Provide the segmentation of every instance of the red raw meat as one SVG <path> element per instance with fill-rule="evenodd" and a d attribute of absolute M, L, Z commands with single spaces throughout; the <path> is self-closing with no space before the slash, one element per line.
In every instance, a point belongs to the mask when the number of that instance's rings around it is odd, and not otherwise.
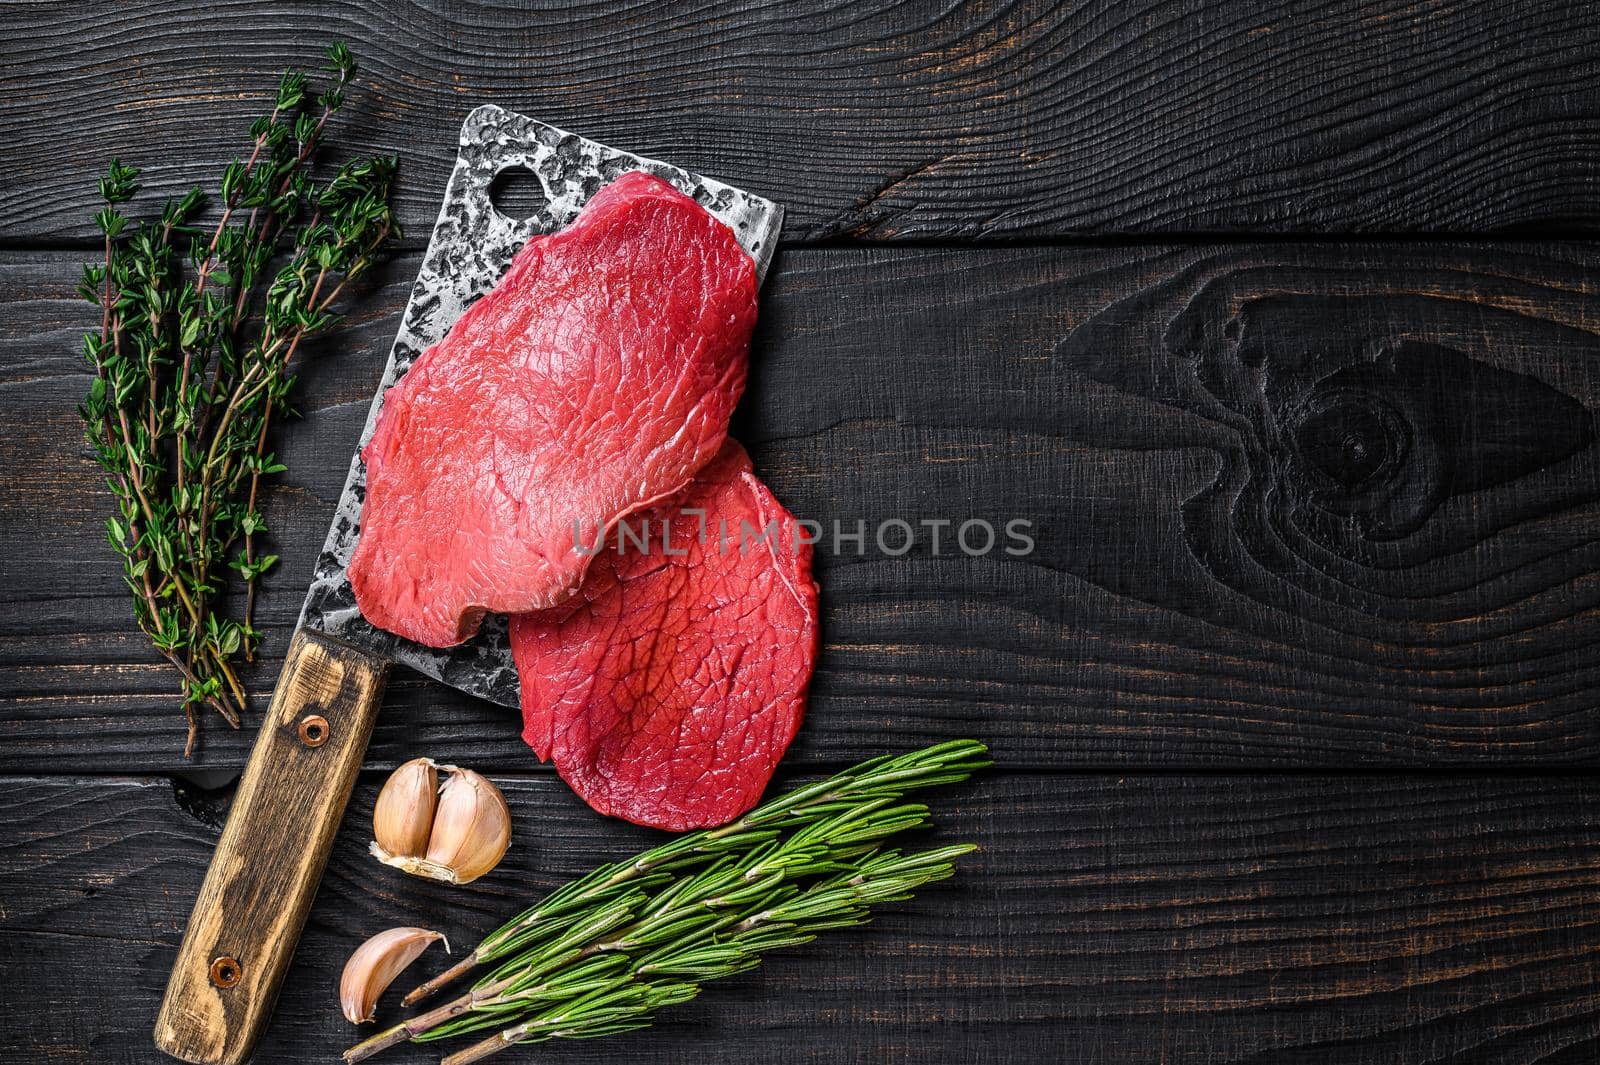
<path fill-rule="evenodd" d="M 554 606 L 576 590 L 590 561 L 574 545 L 591 543 L 618 518 L 677 492 L 717 453 L 746 380 L 749 340 L 756 316 L 756 271 L 730 229 L 689 198 L 653 176 L 634 171 L 599 192 L 567 230 L 526 244 L 501 282 L 466 312 L 442 341 L 423 352 L 387 398 L 365 453 L 368 481 L 359 540 L 348 571 L 358 605 L 369 622 L 423 644 L 443 648 L 472 636 L 486 612 L 516 613 Z"/>
<path fill-rule="evenodd" d="M 625 522 L 636 537 L 648 531 L 649 549 L 617 552 L 615 535 L 608 539 L 576 596 L 553 609 L 513 618 L 510 637 L 521 683 L 525 739 L 595 810 L 642 824 L 675 831 L 723 824 L 754 806 L 800 724 L 818 645 L 818 592 L 811 576 L 811 547 L 798 536 L 797 522 L 754 475 L 744 450 L 732 439 L 680 497 Z"/>

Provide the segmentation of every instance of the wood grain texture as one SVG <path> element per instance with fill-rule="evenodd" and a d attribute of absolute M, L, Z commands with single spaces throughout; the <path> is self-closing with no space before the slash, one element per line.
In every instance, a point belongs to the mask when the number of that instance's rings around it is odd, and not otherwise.
<path fill-rule="evenodd" d="M 838 764 L 897 745 L 976 734 L 1018 766 L 1268 766 L 1593 764 L 1600 736 L 1595 692 L 1600 689 L 1600 457 L 1592 422 L 1600 403 L 1600 260 L 1589 245 L 1281 245 L 1204 248 L 792 250 L 783 254 L 764 300 L 751 386 L 735 425 L 762 475 L 796 514 L 828 523 L 1027 518 L 1037 545 L 1028 557 L 968 556 L 923 525 L 905 556 L 819 544 L 825 644 L 808 718 L 790 758 L 801 764 Z M 86 309 L 70 302 L 71 253 L 0 260 L 0 317 L 19 326 L 0 342 L 0 467 L 13 472 L 0 525 L 1 766 L 117 770 L 181 767 L 182 727 L 171 678 L 138 637 L 101 528 L 106 505 L 72 411 L 87 381 L 73 351 Z M 346 330 L 313 351 L 302 376 L 301 421 L 276 446 L 291 470 L 269 499 L 268 522 L 284 560 L 261 601 L 267 656 L 250 679 L 258 694 L 269 685 L 330 513 L 415 261 L 406 257 L 382 273 Z M 418 752 L 495 769 L 531 769 L 513 715 L 403 674 L 393 682 L 368 764 L 392 765 Z M 242 765 L 245 738 L 214 723 L 200 765 Z"/>
<path fill-rule="evenodd" d="M 955 879 L 884 911 L 872 925 L 776 956 L 756 972 L 718 983 L 647 1033 L 588 1043 L 550 1044 L 506 1060 L 557 1062 L 1053 1063 L 1064 1060 L 1141 1063 L 1577 1063 L 1600 1053 L 1600 784 L 1582 777 L 1465 779 L 1431 776 L 993 776 L 934 795 L 939 839 L 980 842 Z M 16 1061 L 159 1062 L 147 1034 L 193 891 L 204 870 L 216 830 L 161 780 L 7 779 L 1 786 L 0 965 L 9 1007 L 0 1019 L 0 1056 Z M 497 778 L 513 809 L 516 835 L 505 865 L 465 890 L 426 883 L 380 867 L 364 853 L 378 778 L 363 777 L 258 1061 L 328 1061 L 353 1039 L 335 1000 L 342 961 L 370 933 L 400 923 L 443 929 L 462 947 L 538 893 L 654 838 L 647 831 L 595 817 L 556 781 Z M 438 1050 L 400 1048 L 394 1063 L 437 1061 Z M 380 1003 L 380 1021 L 399 1016 L 395 993 Z"/>
<path fill-rule="evenodd" d="M 166 1053 L 196 1065 L 239 1065 L 249 1059 L 269 1022 L 356 779 L 381 697 L 389 663 L 314 632 L 299 632 L 292 640 L 278 685 L 233 800 L 231 811 L 197 894 L 155 1024 L 155 1044 Z"/>
<path fill-rule="evenodd" d="M 327 39 L 349 40 L 368 74 L 337 137 L 353 150 L 401 152 L 404 163 L 400 201 L 406 227 L 419 238 L 432 222 L 462 116 L 476 103 L 497 102 L 595 138 L 724 179 L 788 204 L 788 239 L 992 239 L 1069 234 L 1212 232 L 1483 231 L 1505 227 L 1595 225 L 1600 214 L 1600 25 L 1584 5 L 1545 0 L 1459 5 L 1432 2 L 1201 4 L 1159 0 L 813 3 L 754 0 L 665 4 L 545 1 L 516 8 L 476 2 L 101 2 L 67 5 L 15 3 L 0 7 L 7 62 L 0 72 L 0 241 L 88 239 L 95 178 L 113 155 L 144 167 L 151 188 L 164 192 L 218 175 L 288 64 L 316 67 Z"/>

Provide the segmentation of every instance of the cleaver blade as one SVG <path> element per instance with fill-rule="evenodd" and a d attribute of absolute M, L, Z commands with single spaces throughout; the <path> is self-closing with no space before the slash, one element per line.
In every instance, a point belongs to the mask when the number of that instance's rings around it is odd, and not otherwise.
<path fill-rule="evenodd" d="M 346 572 L 358 535 L 367 476 L 358 446 L 272 699 L 187 926 L 157 1019 L 154 1042 L 166 1053 L 198 1065 L 242 1065 L 267 1024 L 354 784 L 392 662 L 398 662 L 452 686 L 508 707 L 518 706 L 518 686 L 503 618 L 488 618 L 476 639 L 442 652 L 413 643 L 369 625 L 357 610 Z M 441 339 L 467 306 L 494 285 L 528 238 L 565 227 L 598 189 L 626 171 L 647 170 L 679 188 L 732 228 L 763 278 L 776 247 L 783 212 L 778 204 L 661 162 L 622 152 L 495 106 L 482 106 L 467 115 L 443 204 L 359 444 L 363 447 L 373 431 L 386 394 L 424 349 Z M 490 201 L 496 177 L 516 167 L 532 172 L 543 191 L 542 202 L 528 219 L 508 219 Z"/>
<path fill-rule="evenodd" d="M 648 158 L 622 152 L 490 104 L 473 110 L 463 125 L 459 153 L 426 254 L 369 415 L 298 623 L 409 667 L 446 684 L 501 705 L 518 707 L 518 683 L 510 652 L 505 617 L 489 616 L 475 639 L 444 651 L 417 644 L 371 626 L 358 611 L 346 572 L 357 538 L 366 480 L 361 452 L 373 430 L 387 392 L 423 350 L 440 340 L 466 307 L 501 278 L 515 253 L 531 236 L 557 231 L 572 221 L 595 191 L 626 171 L 647 170 L 689 195 L 730 227 L 755 263 L 759 284 L 775 251 L 782 218 L 782 206 L 733 187 Z M 490 203 L 490 189 L 499 173 L 521 167 L 538 177 L 544 202 L 524 221 L 506 218 Z"/>

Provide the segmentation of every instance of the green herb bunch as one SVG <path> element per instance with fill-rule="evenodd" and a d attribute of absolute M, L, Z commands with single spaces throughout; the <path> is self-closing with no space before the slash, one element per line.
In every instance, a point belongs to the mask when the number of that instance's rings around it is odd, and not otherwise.
<path fill-rule="evenodd" d="M 724 827 L 688 833 L 625 862 L 605 865 L 566 885 L 493 932 L 463 961 L 415 990 L 404 1000 L 410 1005 L 479 966 L 496 964 L 466 995 L 379 1033 L 344 1053 L 351 1065 L 399 1043 L 431 1041 L 494 1028 L 495 1034 L 444 1059 L 445 1065 L 469 1065 L 518 1043 L 608 1035 L 649 1026 L 656 1010 L 694 998 L 701 984 L 753 968 L 767 951 L 808 943 L 820 932 L 864 924 L 875 905 L 909 898 L 918 887 L 953 875 L 953 860 L 974 848 L 960 844 L 907 854 L 886 844 L 890 837 L 929 824 L 928 807 L 904 799 L 912 791 L 960 781 L 989 764 L 984 744 L 964 739 L 874 760 L 771 800 Z"/>
<path fill-rule="evenodd" d="M 278 560 L 262 548 L 261 480 L 285 469 L 266 448 L 272 419 L 290 414 L 291 365 L 302 341 L 339 321 L 333 308 L 350 284 L 368 270 L 386 241 L 400 234 L 389 198 L 396 159 L 380 157 L 353 160 L 320 184 L 311 173 L 316 151 L 357 69 L 344 44 L 327 48 L 329 85 L 316 96 L 302 73 L 283 75 L 272 112 L 253 123 L 251 154 L 227 165 L 221 178 L 218 221 L 201 225 L 205 197 L 198 187 L 167 203 L 156 219 L 133 220 L 122 209 L 138 192 L 138 171 L 114 160 L 98 188 L 106 204 L 94 219 L 104 235 L 104 261 L 85 266 L 81 294 L 102 309 L 100 328 L 85 337 L 85 357 L 96 374 L 80 412 L 118 508 L 107 524 L 109 540 L 122 557 L 138 624 L 180 675 L 188 725 L 187 756 L 196 742 L 200 706 L 210 706 L 236 729 L 248 700 L 235 668 L 238 658 L 252 659 L 261 637 L 253 622 L 258 581 Z M 230 586 L 245 596 L 237 618 L 221 612 Z"/>

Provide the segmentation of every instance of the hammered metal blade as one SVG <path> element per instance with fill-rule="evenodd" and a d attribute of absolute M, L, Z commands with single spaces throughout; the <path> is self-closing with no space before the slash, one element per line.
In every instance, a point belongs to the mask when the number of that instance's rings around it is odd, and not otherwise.
<path fill-rule="evenodd" d="M 500 279 L 516 251 L 533 235 L 554 232 L 569 223 L 597 190 L 625 171 L 646 170 L 675 185 L 731 227 L 756 264 L 758 280 L 763 278 L 776 247 L 782 216 L 781 205 L 661 162 L 616 150 L 491 104 L 472 110 L 462 128 L 459 153 L 428 248 L 359 443 L 370 438 L 386 392 L 402 376 L 419 353 L 443 337 L 467 306 Z M 444 652 L 416 644 L 372 626 L 358 612 L 346 571 L 358 536 L 366 473 L 358 448 L 298 622 L 394 660 L 459 689 L 506 706 L 518 706 L 518 685 L 502 617 L 490 617 L 476 639 Z M 521 166 L 535 174 L 542 187 L 545 202 L 525 220 L 508 219 L 490 204 L 490 185 L 501 171 Z"/>

